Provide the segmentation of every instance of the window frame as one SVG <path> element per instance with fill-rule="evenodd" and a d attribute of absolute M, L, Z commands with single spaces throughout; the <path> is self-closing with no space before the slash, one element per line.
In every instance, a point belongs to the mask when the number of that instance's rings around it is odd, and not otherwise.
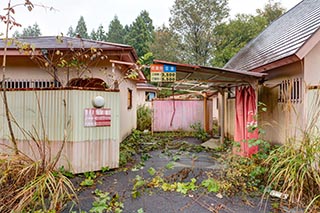
<path fill-rule="evenodd" d="M 289 102 L 294 103 L 301 103 L 302 101 L 302 90 L 303 92 L 302 88 L 303 82 L 301 77 L 295 77 L 297 78 L 292 78 L 283 80 L 279 83 L 278 88 L 278 103 L 287 103 Z"/>
<path fill-rule="evenodd" d="M 128 88 L 127 99 L 127 109 L 132 109 L 133 104 L 132 103 L 132 90 Z"/>
<path fill-rule="evenodd" d="M 147 102 L 151 102 L 155 97 L 156 99 L 156 92 L 150 91 L 146 91 L 145 94 L 145 101 Z M 153 94 L 153 98 L 151 100 L 150 98 L 150 94 Z"/>

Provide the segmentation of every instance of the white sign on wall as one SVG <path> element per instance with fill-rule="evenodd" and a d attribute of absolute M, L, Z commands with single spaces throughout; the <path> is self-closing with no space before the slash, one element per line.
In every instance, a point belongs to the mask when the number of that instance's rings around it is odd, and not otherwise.
<path fill-rule="evenodd" d="M 96 127 L 107 126 L 111 126 L 111 109 L 107 108 L 86 108 L 84 111 L 84 126 L 87 127 Z"/>

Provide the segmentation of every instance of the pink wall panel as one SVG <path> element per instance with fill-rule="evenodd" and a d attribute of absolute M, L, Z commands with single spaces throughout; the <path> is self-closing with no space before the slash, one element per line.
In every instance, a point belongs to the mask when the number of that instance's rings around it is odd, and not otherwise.
<path fill-rule="evenodd" d="M 153 131 L 159 132 L 162 131 L 175 131 L 180 130 L 189 131 L 191 130 L 190 125 L 200 122 L 203 126 L 204 116 L 204 110 L 203 101 L 201 100 L 153 100 Z M 209 120 L 210 128 L 211 130 L 212 122 L 212 101 L 208 101 Z M 174 111 L 174 104 L 175 106 L 175 114 Z M 170 125 L 172 119 L 172 126 Z"/>

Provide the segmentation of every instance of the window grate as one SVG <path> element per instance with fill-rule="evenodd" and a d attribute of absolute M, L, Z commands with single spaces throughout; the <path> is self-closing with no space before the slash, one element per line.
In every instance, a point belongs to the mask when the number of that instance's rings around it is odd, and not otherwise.
<path fill-rule="evenodd" d="M 301 103 L 302 99 L 302 78 L 294 78 L 292 79 L 288 79 L 281 81 L 280 86 L 279 84 L 278 102 L 281 103 L 289 103 L 287 102 L 296 103 Z"/>
<path fill-rule="evenodd" d="M 15 89 L 32 88 L 48 88 L 61 87 L 61 83 L 53 80 L 5 80 L 4 85 L 5 88 L 10 89 Z"/>

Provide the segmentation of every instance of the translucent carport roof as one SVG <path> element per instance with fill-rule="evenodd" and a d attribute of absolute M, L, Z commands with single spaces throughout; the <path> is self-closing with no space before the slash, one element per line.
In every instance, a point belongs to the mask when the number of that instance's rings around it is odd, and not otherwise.
<path fill-rule="evenodd" d="M 167 87 L 172 87 L 177 90 L 202 91 L 218 91 L 222 89 L 230 88 L 238 86 L 252 85 L 253 83 L 267 75 L 266 73 L 261 73 L 242 71 L 221 68 L 201 66 L 197 65 L 183 64 L 172 62 L 160 60 L 154 60 L 154 64 L 163 64 L 172 65 L 176 66 L 176 82 L 172 83 L 162 83 L 162 86 Z"/>

